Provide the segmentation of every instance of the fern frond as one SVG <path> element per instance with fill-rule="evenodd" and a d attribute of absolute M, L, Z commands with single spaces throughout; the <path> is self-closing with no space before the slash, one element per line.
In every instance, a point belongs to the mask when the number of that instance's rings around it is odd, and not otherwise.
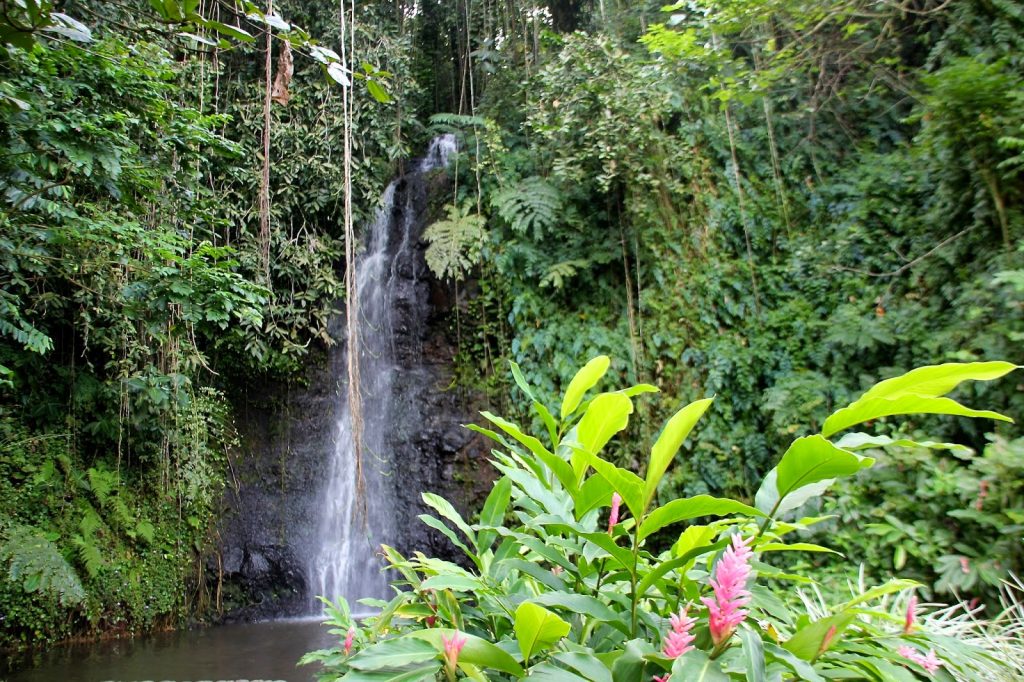
<path fill-rule="evenodd" d="M 533 239 L 541 242 L 545 233 L 558 224 L 563 211 L 563 197 L 558 189 L 542 178 L 534 176 L 525 179 L 513 187 L 503 189 L 493 196 L 492 205 L 500 216 L 507 221 L 515 233 L 524 234 L 532 230 Z"/>
<path fill-rule="evenodd" d="M 90 488 L 95 496 L 101 507 L 105 507 L 111 492 L 115 487 L 117 483 L 117 477 L 116 473 L 107 470 L 90 467 L 86 473 Z"/>
<path fill-rule="evenodd" d="M 85 591 L 76 572 L 54 544 L 31 527 L 22 525 L 14 525 L 6 530 L 7 539 L 0 543 L 0 562 L 8 563 L 8 576 L 12 582 L 21 584 L 26 592 L 38 592 L 55 597 L 65 606 L 70 607 L 82 603 L 86 597 Z"/>
<path fill-rule="evenodd" d="M 90 536 L 73 535 L 71 539 L 77 550 L 78 557 L 89 576 L 93 578 L 98 575 L 103 565 L 102 555 L 99 548 L 93 542 L 93 538 Z"/>
<path fill-rule="evenodd" d="M 547 272 L 542 278 L 540 282 L 540 287 L 551 287 L 555 289 L 561 289 L 567 281 L 573 278 L 579 270 L 585 269 L 591 265 L 590 261 L 583 259 L 571 259 L 573 260 L 562 261 L 549 267 Z"/>
<path fill-rule="evenodd" d="M 155 536 L 155 529 L 152 523 L 146 520 L 141 520 L 136 524 L 135 531 L 136 535 L 140 538 L 147 544 L 152 544 Z"/>
<path fill-rule="evenodd" d="M 448 205 L 448 219 L 435 222 L 424 230 L 423 238 L 428 244 L 425 254 L 428 267 L 438 277 L 459 280 L 480 260 L 480 246 L 484 233 L 485 218 L 480 215 L 472 214 L 470 206 L 465 204 L 462 208 L 454 205 Z"/>
<path fill-rule="evenodd" d="M 91 537 L 97 529 L 101 527 L 103 523 L 102 519 L 96 510 L 87 503 L 85 503 L 80 506 L 83 515 L 79 523 L 79 528 L 83 536 Z"/>
<path fill-rule="evenodd" d="M 449 113 L 439 113 L 431 116 L 429 119 L 430 127 L 439 132 L 458 132 L 477 127 L 484 128 L 486 123 L 484 118 L 477 116 L 472 116 Z"/>

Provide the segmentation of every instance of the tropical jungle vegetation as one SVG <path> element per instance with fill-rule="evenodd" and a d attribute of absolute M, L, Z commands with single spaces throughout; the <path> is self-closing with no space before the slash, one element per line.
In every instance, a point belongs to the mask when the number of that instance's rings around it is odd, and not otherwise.
<path fill-rule="evenodd" d="M 475 675 L 487 656 L 505 674 L 604 676 L 674 676 L 691 664 L 735 676 L 911 678 L 929 669 L 897 648 L 944 661 L 935 674 L 969 679 L 991 663 L 992 646 L 948 643 L 964 634 L 933 613 L 903 630 L 912 579 L 920 601 L 964 603 L 980 618 L 996 618 L 1002 586 L 1024 569 L 1024 435 L 1010 422 L 955 417 L 947 408 L 878 413 L 859 441 L 831 440 L 830 419 L 916 367 L 963 367 L 960 400 L 1020 420 L 1024 404 L 1018 373 L 990 382 L 990 362 L 1024 363 L 1024 105 L 1024 5 L 1016 0 L 686 0 L 397 0 L 350 3 L 226 0 L 0 1 L 0 648 L 85 635 L 171 627 L 216 615 L 220 597 L 208 573 L 220 497 L 229 483 L 236 400 L 256 380 L 292 381 L 332 343 L 329 321 L 343 308 L 352 245 L 386 183 L 438 133 L 455 133 L 461 146 L 424 238 L 430 270 L 456 292 L 450 318 L 459 390 L 490 406 L 500 481 L 479 518 L 465 518 L 429 497 L 469 564 L 458 570 L 422 557 L 390 556 L 404 578 L 402 637 L 383 638 L 383 617 L 326 657 L 328 675 L 387 680 L 405 674 L 393 661 L 348 669 L 371 646 L 389 647 L 422 675 Z M 800 520 L 781 519 L 764 503 L 796 444 L 813 442 L 874 466 L 833 471 L 834 485 L 802 497 Z M 701 598 L 723 564 L 749 579 L 750 609 L 767 622 L 711 629 Z M 615 390 L 583 403 L 577 369 L 593 357 L 614 357 L 600 373 L 610 385 L 657 386 L 666 400 Z M 570 433 L 605 408 L 620 416 L 635 409 L 632 431 L 579 450 Z M 713 402 L 669 468 L 658 445 L 693 399 Z M 685 531 L 649 519 L 706 500 Z M 674 614 L 676 650 L 697 646 L 671 663 L 657 653 Z M 493 561 L 509 538 L 518 538 L 533 554 Z M 622 495 L 622 520 L 603 532 L 612 492 Z M 343 638 L 354 624 L 340 603 L 335 614 Z M 951 388 L 925 383 L 922 394 L 939 401 Z M 593 619 L 563 618 L 586 603 Z M 585 664 L 588 648 L 606 670 Z"/>

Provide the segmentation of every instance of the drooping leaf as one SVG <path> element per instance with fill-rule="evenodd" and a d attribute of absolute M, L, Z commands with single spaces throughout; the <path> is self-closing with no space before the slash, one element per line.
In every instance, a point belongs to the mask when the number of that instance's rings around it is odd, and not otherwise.
<path fill-rule="evenodd" d="M 985 417 L 1005 421 L 1013 420 L 996 412 L 968 408 L 951 399 L 941 397 L 955 388 L 961 383 L 968 380 L 985 381 L 998 379 L 1018 367 L 1008 362 L 975 362 L 971 363 L 950 363 L 918 368 L 898 377 L 880 382 L 870 389 L 852 404 L 835 412 L 824 422 L 821 434 L 826 437 L 857 424 L 888 416 L 904 414 L 942 414 L 972 417 Z"/>
<path fill-rule="evenodd" d="M 762 512 L 757 509 L 736 501 L 724 498 L 717 498 L 707 495 L 699 495 L 691 498 L 673 500 L 650 512 L 644 520 L 639 529 L 639 536 L 641 540 L 667 526 L 680 521 L 707 516 L 725 516 L 735 514 L 741 514 L 751 516 L 765 516 Z"/>
<path fill-rule="evenodd" d="M 358 670 L 368 671 L 379 670 L 386 668 L 398 668 L 412 664 L 423 663 L 437 657 L 437 650 L 428 643 L 420 640 L 406 637 L 401 637 L 382 641 L 358 652 L 348 661 L 348 665 Z"/>

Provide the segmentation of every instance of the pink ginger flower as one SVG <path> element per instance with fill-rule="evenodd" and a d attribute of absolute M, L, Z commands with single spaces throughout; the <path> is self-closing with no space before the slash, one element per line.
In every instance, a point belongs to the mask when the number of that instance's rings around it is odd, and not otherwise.
<path fill-rule="evenodd" d="M 904 645 L 899 647 L 897 651 L 899 655 L 921 666 L 930 675 L 934 674 L 943 663 L 937 656 L 934 650 L 930 648 L 927 654 L 922 655 L 919 651 L 909 646 Z"/>
<path fill-rule="evenodd" d="M 611 505 L 611 510 L 609 519 L 608 534 L 612 535 L 614 526 L 618 523 L 619 517 L 620 506 L 622 499 L 619 493 L 614 492 L 612 496 Z"/>
<path fill-rule="evenodd" d="M 908 601 L 905 617 L 904 634 L 910 634 L 913 629 L 916 616 L 917 605 L 918 601 L 916 595 L 912 595 Z"/>
<path fill-rule="evenodd" d="M 457 665 L 459 655 L 467 640 L 465 637 L 461 637 L 459 631 L 455 630 L 450 640 L 443 633 L 441 637 L 443 644 L 445 660 L 449 671 L 454 672 Z"/>
<path fill-rule="evenodd" d="M 748 545 L 754 538 L 742 539 L 737 533 L 717 565 L 714 578 L 709 581 L 714 593 L 714 597 L 701 597 L 702 602 L 709 608 L 709 625 L 713 643 L 717 647 L 729 639 L 749 612 L 743 608 L 750 602 L 750 594 L 745 587 L 751 571 L 749 563 L 753 553 Z"/>
<path fill-rule="evenodd" d="M 653 677 L 653 682 L 669 682 L 670 676 L 670 674 L 664 674 L 666 675 L 660 677 L 656 676 Z"/>
<path fill-rule="evenodd" d="M 344 652 L 347 657 L 350 653 L 353 645 L 354 636 L 355 634 L 355 628 L 350 626 L 347 633 L 346 637 L 344 641 Z"/>
<path fill-rule="evenodd" d="M 687 616 L 685 606 L 678 613 L 670 617 L 671 628 L 664 638 L 663 650 L 666 657 L 674 659 L 693 649 L 692 643 L 695 637 L 691 632 L 697 619 Z"/>

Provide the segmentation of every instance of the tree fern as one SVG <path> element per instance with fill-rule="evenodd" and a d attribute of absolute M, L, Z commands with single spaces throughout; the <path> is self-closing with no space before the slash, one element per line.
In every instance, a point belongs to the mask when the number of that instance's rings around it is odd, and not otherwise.
<path fill-rule="evenodd" d="M 14 525 L 6 529 L 6 539 L 0 542 L 0 562 L 8 564 L 8 575 L 11 581 L 22 586 L 26 592 L 37 592 L 57 598 L 63 606 L 74 606 L 84 602 L 86 595 L 78 575 L 54 544 L 30 526 Z"/>
<path fill-rule="evenodd" d="M 590 267 L 591 263 L 589 260 L 581 259 L 573 259 L 571 260 L 561 261 L 550 266 L 540 282 L 540 287 L 551 287 L 555 289 L 561 289 L 567 281 L 573 278 L 578 271 Z"/>
<path fill-rule="evenodd" d="M 103 565 L 103 558 L 97 543 L 96 532 L 103 524 L 102 519 L 94 508 L 87 503 L 82 503 L 81 508 L 83 515 L 79 523 L 80 533 L 72 536 L 71 541 L 75 545 L 79 560 L 90 577 L 96 577 Z"/>
<path fill-rule="evenodd" d="M 431 129 L 439 133 L 446 132 L 460 132 L 472 128 L 478 127 L 483 128 L 486 122 L 484 118 L 477 116 L 471 116 L 449 113 L 439 113 L 431 116 L 429 120 Z"/>
<path fill-rule="evenodd" d="M 502 190 L 495 194 L 492 200 L 492 205 L 500 216 L 507 221 L 513 230 L 521 235 L 531 231 L 534 240 L 541 241 L 546 233 L 560 222 L 563 211 L 563 197 L 558 189 L 542 178 L 534 176 L 524 179 L 516 185 Z"/>
<path fill-rule="evenodd" d="M 465 205 L 461 208 L 453 204 L 447 206 L 448 218 L 434 223 L 424 231 L 423 236 L 428 245 L 425 255 L 428 266 L 435 275 L 442 278 L 462 279 L 468 270 L 478 262 L 480 257 L 480 245 L 483 237 L 485 220 L 483 216 L 472 214 L 470 205 Z"/>

